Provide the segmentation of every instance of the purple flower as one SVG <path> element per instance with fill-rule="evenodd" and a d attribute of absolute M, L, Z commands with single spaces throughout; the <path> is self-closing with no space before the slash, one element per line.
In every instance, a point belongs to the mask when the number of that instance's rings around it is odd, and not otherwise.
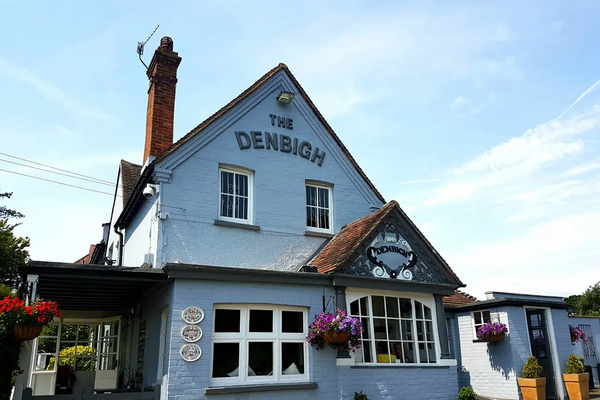
<path fill-rule="evenodd" d="M 497 323 L 487 322 L 478 328 L 476 334 L 478 339 L 481 339 L 486 336 L 492 334 L 505 334 L 508 330 L 506 325 L 501 323 Z"/>
<path fill-rule="evenodd" d="M 315 316 L 315 320 L 311 325 L 308 332 L 307 341 L 318 348 L 323 348 L 324 342 L 321 336 L 323 333 L 330 332 L 343 333 L 348 332 L 350 335 L 346 342 L 331 344 L 335 348 L 348 350 L 360 348 L 361 342 L 360 338 L 363 328 L 362 324 L 358 318 L 353 318 L 340 309 L 336 309 L 336 314 L 326 313 L 322 313 Z"/>

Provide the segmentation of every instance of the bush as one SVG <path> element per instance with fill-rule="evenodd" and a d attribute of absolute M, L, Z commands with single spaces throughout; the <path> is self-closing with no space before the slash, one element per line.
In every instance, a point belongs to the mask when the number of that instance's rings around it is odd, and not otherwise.
<path fill-rule="evenodd" d="M 460 389 L 457 399 L 460 400 L 477 400 L 477 395 L 473 388 L 469 386 L 465 386 Z"/>
<path fill-rule="evenodd" d="M 575 356 L 576 355 L 571 354 L 566 364 L 567 365 L 565 371 L 566 374 L 581 374 L 585 372 L 584 364 L 579 357 Z"/>
<path fill-rule="evenodd" d="M 361 391 L 354 393 L 354 400 L 369 400 L 367 395 L 365 394 Z"/>
<path fill-rule="evenodd" d="M 59 352 L 59 361 L 58 365 L 71 365 L 75 371 L 89 371 L 94 370 L 96 350 L 89 346 L 81 346 L 74 346 L 65 348 Z M 51 371 L 54 367 L 55 357 L 51 357 L 48 364 L 47 369 Z"/>
<path fill-rule="evenodd" d="M 543 377 L 543 367 L 539 363 L 535 356 L 530 356 L 527 360 L 524 365 L 523 372 L 523 378 L 534 379 Z"/>

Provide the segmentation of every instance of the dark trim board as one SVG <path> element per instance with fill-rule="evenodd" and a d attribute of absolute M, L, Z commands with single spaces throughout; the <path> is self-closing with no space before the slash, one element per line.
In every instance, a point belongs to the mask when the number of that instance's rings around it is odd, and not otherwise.
<path fill-rule="evenodd" d="M 281 384 L 251 385 L 246 385 L 226 387 L 205 388 L 205 395 L 233 394 L 240 393 L 262 392 L 273 391 L 300 390 L 313 390 L 318 388 L 318 384 L 314 382 L 309 383 Z"/>
<path fill-rule="evenodd" d="M 533 300 L 502 298 L 499 299 L 496 299 L 473 302 L 465 305 L 457 306 L 445 306 L 446 312 L 457 313 L 486 309 L 494 307 L 500 307 L 504 306 L 511 307 L 525 307 L 523 306 L 533 307 L 561 309 L 567 309 L 570 307 L 566 302 Z"/>

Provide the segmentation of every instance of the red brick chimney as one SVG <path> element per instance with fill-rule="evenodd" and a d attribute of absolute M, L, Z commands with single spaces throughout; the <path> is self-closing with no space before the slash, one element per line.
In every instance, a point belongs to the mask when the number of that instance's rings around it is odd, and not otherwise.
<path fill-rule="evenodd" d="M 181 60 L 177 53 L 173 51 L 173 40 L 168 37 L 163 37 L 154 55 L 147 71 L 149 82 L 146 134 L 144 153 L 144 165 L 149 163 L 173 144 L 174 113 L 177 76 L 177 70 Z"/>

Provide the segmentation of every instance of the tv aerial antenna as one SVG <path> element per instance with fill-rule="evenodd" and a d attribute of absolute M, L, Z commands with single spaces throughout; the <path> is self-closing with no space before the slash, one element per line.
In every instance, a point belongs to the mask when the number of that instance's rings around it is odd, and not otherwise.
<path fill-rule="evenodd" d="M 160 25 L 157 25 L 157 26 L 147 39 L 143 42 L 138 42 L 137 47 L 137 51 L 139 58 L 140 62 L 143 64 L 146 69 L 148 69 L 148 66 L 143 62 L 142 57 L 144 51 L 144 47 L 158 29 Z"/>

